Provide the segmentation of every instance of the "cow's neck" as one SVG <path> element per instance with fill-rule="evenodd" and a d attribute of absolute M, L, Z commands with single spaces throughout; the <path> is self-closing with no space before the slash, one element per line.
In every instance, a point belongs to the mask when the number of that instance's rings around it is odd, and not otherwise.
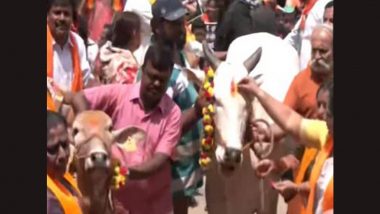
<path fill-rule="evenodd" d="M 83 198 L 84 198 L 88 199 L 90 203 L 89 206 L 84 210 L 88 211 L 83 213 L 88 214 L 109 214 L 113 213 L 113 206 L 110 194 L 111 194 L 110 188 L 111 184 L 104 184 L 102 188 L 101 189 L 98 185 L 99 190 L 95 191 L 93 187 L 96 185 L 92 185 L 84 179 L 78 174 L 78 184 L 82 194 Z"/>
<path fill-rule="evenodd" d="M 107 194 L 102 194 L 101 196 L 91 197 L 90 198 L 90 214 L 111 214 L 112 212 L 112 208 L 111 199 L 109 194 L 111 194 L 109 189 Z"/>
<path fill-rule="evenodd" d="M 89 199 L 89 206 L 84 213 L 89 214 L 109 214 L 113 213 L 113 206 L 112 201 L 110 195 L 111 194 L 110 190 L 107 190 L 107 193 L 101 194 L 100 195 L 92 193 L 93 194 L 83 194 L 83 197 Z"/>

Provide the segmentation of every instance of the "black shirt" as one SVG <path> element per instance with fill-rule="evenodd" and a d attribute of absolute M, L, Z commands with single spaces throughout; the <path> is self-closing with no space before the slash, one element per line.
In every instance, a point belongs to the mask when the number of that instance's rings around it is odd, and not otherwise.
<path fill-rule="evenodd" d="M 227 51 L 228 48 L 231 42 L 238 37 L 249 34 L 261 32 L 265 32 L 270 33 L 274 35 L 276 34 L 276 28 L 275 15 L 274 11 L 270 8 L 261 4 L 258 7 L 251 9 L 249 5 L 238 0 L 235 0 L 229 7 L 216 31 L 215 47 L 215 51 Z"/>

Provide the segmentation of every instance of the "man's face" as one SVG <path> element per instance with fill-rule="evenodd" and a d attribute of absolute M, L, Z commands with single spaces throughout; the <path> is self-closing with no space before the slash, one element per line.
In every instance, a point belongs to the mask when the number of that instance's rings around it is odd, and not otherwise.
<path fill-rule="evenodd" d="M 327 8 L 324 13 L 323 19 L 323 23 L 325 23 L 331 26 L 332 28 L 333 26 L 333 15 L 334 11 L 333 7 L 329 7 L 331 8 Z"/>
<path fill-rule="evenodd" d="M 313 73 L 320 75 L 326 75 L 332 72 L 333 66 L 333 53 L 332 42 L 333 38 L 332 35 L 324 30 L 320 30 L 319 32 L 313 33 L 312 37 L 311 38 L 312 52 L 311 59 L 311 69 Z"/>
<path fill-rule="evenodd" d="M 154 68 L 151 63 L 149 60 L 143 68 L 141 83 L 141 87 L 140 92 L 143 98 L 147 101 L 154 104 L 158 104 L 161 99 L 165 93 L 167 89 L 169 79 L 170 79 L 171 74 L 171 70 L 160 71 Z"/>
<path fill-rule="evenodd" d="M 317 118 L 321 120 L 326 120 L 327 118 L 327 105 L 329 97 L 329 93 L 328 90 L 322 90 L 318 93 L 317 100 Z"/>
<path fill-rule="evenodd" d="M 295 14 L 293 13 L 284 13 L 282 18 L 283 24 L 286 30 L 290 31 L 289 32 L 293 29 L 295 22 Z"/>
<path fill-rule="evenodd" d="M 186 40 L 186 32 L 184 20 L 184 17 L 183 17 L 179 19 L 174 21 L 170 21 L 164 20 L 162 24 L 163 30 L 163 35 L 160 35 L 164 38 L 163 39 L 167 41 L 174 42 L 179 50 L 182 50 L 185 44 Z"/>
<path fill-rule="evenodd" d="M 49 174 L 52 173 L 56 175 L 64 175 L 68 161 L 69 155 L 69 143 L 68 132 L 63 124 L 58 124 L 50 129 L 47 134 L 47 169 Z"/>
<path fill-rule="evenodd" d="M 47 23 L 52 33 L 52 36 L 57 40 L 63 40 L 67 39 L 73 20 L 73 12 L 72 7 L 64 5 L 53 5 L 50 9 L 47 15 Z"/>

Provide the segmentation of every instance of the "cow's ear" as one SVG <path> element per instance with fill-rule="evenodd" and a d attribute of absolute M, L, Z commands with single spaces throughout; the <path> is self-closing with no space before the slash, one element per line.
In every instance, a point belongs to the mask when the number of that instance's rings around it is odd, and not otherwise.
<path fill-rule="evenodd" d="M 198 69 L 194 69 L 184 68 L 184 72 L 190 82 L 192 82 L 200 88 L 202 88 L 204 82 L 206 77 L 204 72 L 203 71 Z"/>
<path fill-rule="evenodd" d="M 143 130 L 137 127 L 133 126 L 128 126 L 130 127 L 127 127 L 113 131 L 112 132 L 113 138 L 113 142 L 122 143 L 126 141 L 129 137 L 133 138 L 138 141 L 145 140 L 146 136 L 146 132 Z"/>

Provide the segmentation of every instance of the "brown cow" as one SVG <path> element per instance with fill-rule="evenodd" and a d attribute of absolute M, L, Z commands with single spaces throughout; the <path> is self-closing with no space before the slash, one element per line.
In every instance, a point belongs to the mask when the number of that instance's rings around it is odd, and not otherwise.
<path fill-rule="evenodd" d="M 114 164 L 115 162 L 112 156 L 111 148 L 114 142 L 123 142 L 129 138 L 139 138 L 143 131 L 132 127 L 125 128 L 117 131 L 112 131 L 112 120 L 107 114 L 101 111 L 84 111 L 77 115 L 73 124 L 73 140 L 75 145 L 74 160 L 74 164 L 76 169 L 78 186 L 82 194 L 83 198 L 82 203 L 83 213 L 100 214 L 123 213 L 129 213 L 121 207 L 123 206 L 115 206 L 115 203 L 118 204 L 112 196 L 112 192 L 111 188 L 113 175 Z"/>

